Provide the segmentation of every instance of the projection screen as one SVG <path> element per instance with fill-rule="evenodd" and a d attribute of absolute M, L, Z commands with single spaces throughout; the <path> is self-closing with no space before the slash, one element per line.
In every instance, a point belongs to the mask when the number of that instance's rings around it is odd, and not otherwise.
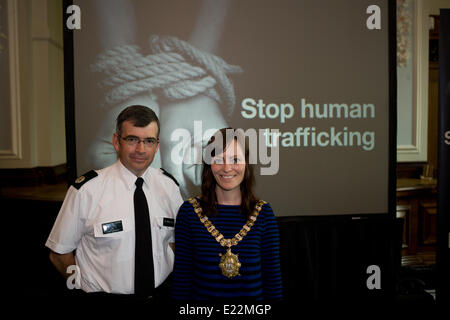
<path fill-rule="evenodd" d="M 164 168 L 178 180 L 184 198 L 199 194 L 202 149 L 215 129 L 227 127 L 242 128 L 249 137 L 256 134 L 256 194 L 271 204 L 277 216 L 368 214 L 387 213 L 389 205 L 390 109 L 397 107 L 390 102 L 390 89 L 388 1 L 344 0 L 185 0 L 105 1 L 72 1 L 81 11 L 80 29 L 73 29 L 73 69 L 76 158 L 76 174 L 80 175 L 89 170 L 103 168 L 115 162 L 117 158 L 111 142 L 118 113 L 128 105 L 139 104 L 150 106 L 158 115 L 161 122 L 160 148 L 152 166 Z"/>

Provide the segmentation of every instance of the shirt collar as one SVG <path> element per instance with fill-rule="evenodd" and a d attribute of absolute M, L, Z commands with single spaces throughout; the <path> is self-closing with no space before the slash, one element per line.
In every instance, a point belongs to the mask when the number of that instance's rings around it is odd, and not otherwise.
<path fill-rule="evenodd" d="M 119 176 L 124 183 L 127 189 L 132 191 L 135 187 L 135 183 L 138 177 L 124 166 L 118 158 L 117 163 Z M 144 181 L 144 185 L 149 183 L 150 177 L 150 165 L 146 170 L 141 176 L 142 177 Z"/>

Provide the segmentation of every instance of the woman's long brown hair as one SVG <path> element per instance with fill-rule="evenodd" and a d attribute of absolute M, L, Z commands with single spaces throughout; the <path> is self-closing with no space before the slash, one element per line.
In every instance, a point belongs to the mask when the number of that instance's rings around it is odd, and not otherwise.
<path fill-rule="evenodd" d="M 227 141 L 227 130 L 232 130 L 236 138 L 232 139 L 238 142 L 241 146 L 245 153 L 245 167 L 244 178 L 240 185 L 241 195 L 241 203 L 240 208 L 241 214 L 246 215 L 247 219 L 254 209 L 257 200 L 253 190 L 255 181 L 253 165 L 249 163 L 249 149 L 247 140 L 242 129 L 224 128 L 216 132 L 211 138 L 208 143 L 208 146 L 218 139 L 222 138 L 222 149 L 219 154 L 224 152 L 224 151 L 232 141 Z M 203 162 L 202 179 L 201 192 L 202 190 L 201 203 L 203 214 L 207 216 L 213 216 L 217 215 L 217 211 L 216 207 L 217 203 L 217 198 L 215 190 L 217 183 L 211 169 L 211 165 L 204 161 Z M 216 156 L 213 152 L 212 157 Z M 241 143 L 244 142 L 244 147 Z"/>

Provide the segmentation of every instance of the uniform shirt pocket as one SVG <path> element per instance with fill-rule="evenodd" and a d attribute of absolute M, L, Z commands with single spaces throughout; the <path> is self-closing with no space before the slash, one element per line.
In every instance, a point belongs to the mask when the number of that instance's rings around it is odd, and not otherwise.
<path fill-rule="evenodd" d="M 153 239 L 156 240 L 155 246 L 152 248 L 156 248 L 156 253 L 154 252 L 162 264 L 161 266 L 165 269 L 164 273 L 169 273 L 172 271 L 174 260 L 174 253 L 172 249 L 169 244 L 175 242 L 174 227 L 174 221 L 172 221 L 172 218 L 160 216 L 156 216 L 153 220 L 153 225 L 152 232 L 154 232 Z"/>
<path fill-rule="evenodd" d="M 174 230 L 175 220 L 172 218 L 160 216 L 158 216 L 154 218 L 157 231 L 160 235 L 163 240 L 163 245 L 168 245 L 168 243 L 173 242 L 175 241 L 174 234 Z"/>
<path fill-rule="evenodd" d="M 111 259 L 111 261 L 123 261 L 131 259 L 134 252 L 132 248 L 131 224 L 128 218 L 119 217 L 117 218 L 110 218 L 97 221 L 94 225 L 94 235 L 97 253 L 105 258 Z"/>

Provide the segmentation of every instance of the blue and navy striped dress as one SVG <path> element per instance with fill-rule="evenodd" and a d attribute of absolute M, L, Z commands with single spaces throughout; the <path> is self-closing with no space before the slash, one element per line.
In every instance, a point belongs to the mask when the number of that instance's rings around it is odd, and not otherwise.
<path fill-rule="evenodd" d="M 219 254 L 225 254 L 227 248 L 220 245 L 200 221 L 191 204 L 185 201 L 178 212 L 175 229 L 175 260 L 173 276 L 173 298 L 183 300 L 209 300 L 242 299 L 258 300 L 267 299 L 282 299 L 282 289 L 279 250 L 279 234 L 275 216 L 269 204 L 265 204 L 262 208 L 255 223 L 250 231 L 237 245 L 231 247 L 233 253 L 238 255 L 241 266 L 239 271 L 240 275 L 230 279 L 222 275 L 219 265 L 220 259 Z M 230 239 L 241 230 L 242 226 L 246 223 L 246 217 L 239 213 L 240 205 L 217 205 L 218 216 L 209 216 L 210 220 L 226 239 Z"/>

